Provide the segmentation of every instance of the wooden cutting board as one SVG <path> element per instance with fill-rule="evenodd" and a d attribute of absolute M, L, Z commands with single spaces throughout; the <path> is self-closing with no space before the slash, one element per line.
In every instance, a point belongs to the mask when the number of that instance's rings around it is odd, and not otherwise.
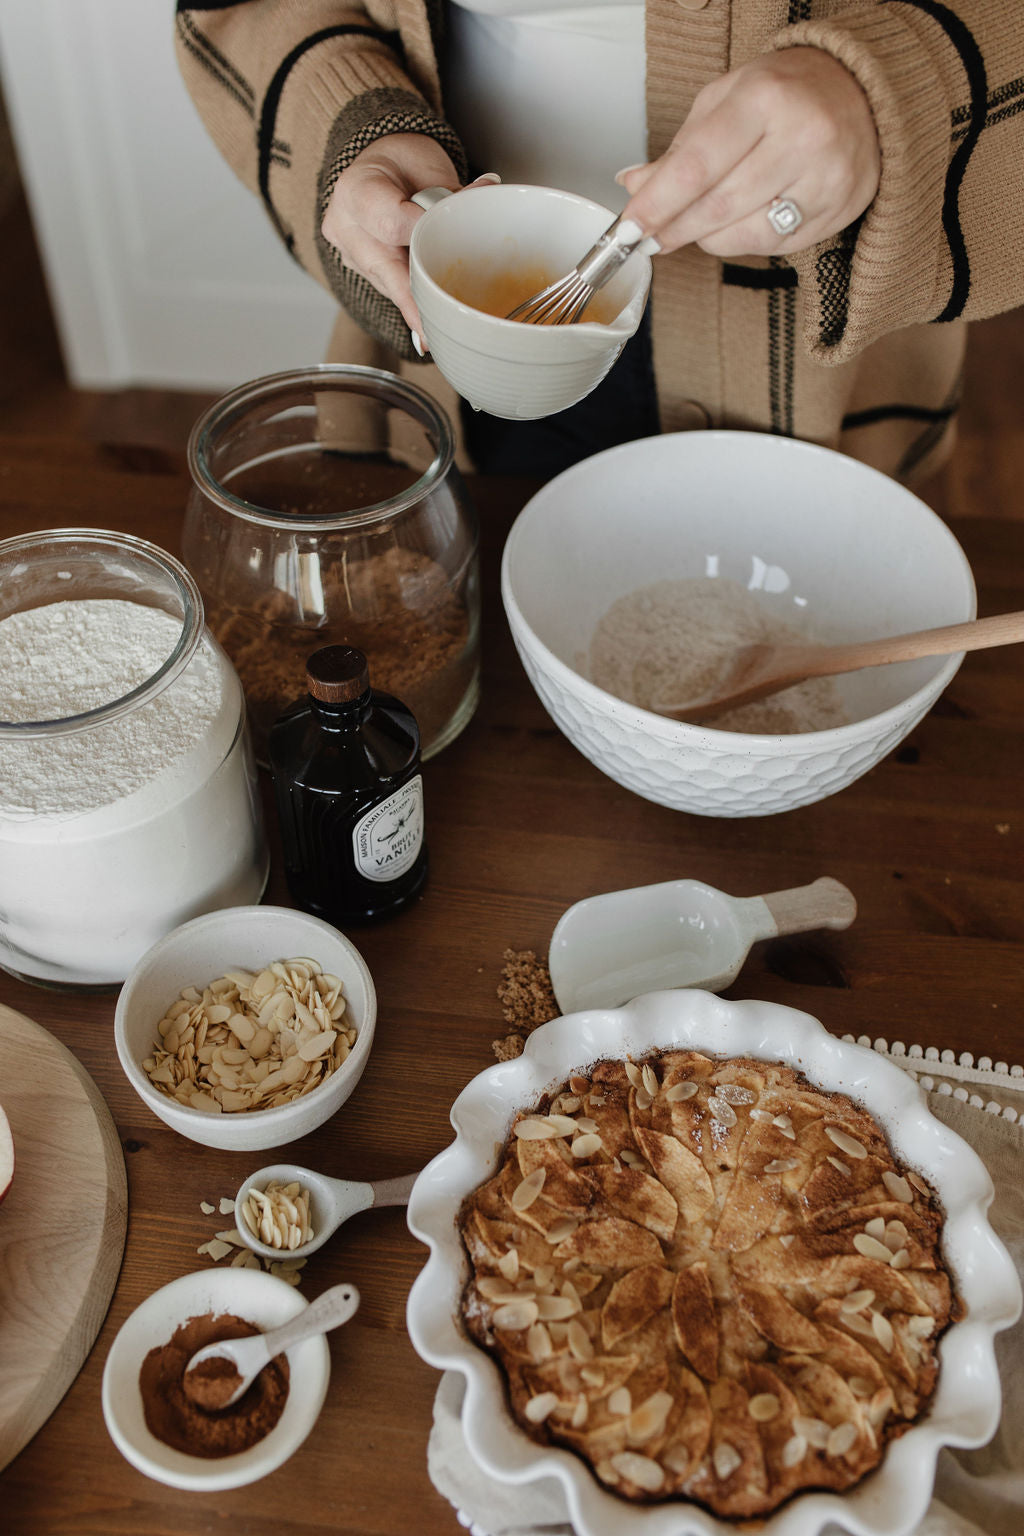
<path fill-rule="evenodd" d="M 127 1216 L 127 1182 L 121 1145 L 107 1106 L 86 1070 L 58 1040 L 31 1020 L 0 1003 L 0 1099 L 14 1134 L 16 1163 L 13 1183 L 0 1208 L 0 1468 L 6 1466 L 53 1412 L 81 1368 L 106 1314 L 123 1257 Z"/>

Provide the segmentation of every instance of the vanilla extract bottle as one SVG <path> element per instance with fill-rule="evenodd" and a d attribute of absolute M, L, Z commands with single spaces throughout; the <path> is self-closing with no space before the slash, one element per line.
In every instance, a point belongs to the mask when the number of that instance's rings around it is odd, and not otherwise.
<path fill-rule="evenodd" d="M 270 730 L 268 753 L 282 838 L 286 876 L 291 897 L 299 907 L 340 927 L 387 917 L 409 904 L 421 890 L 427 875 L 419 730 L 413 713 L 396 698 L 371 688 L 366 655 L 354 647 L 332 644 L 311 654 L 306 665 L 307 696 L 286 709 Z"/>

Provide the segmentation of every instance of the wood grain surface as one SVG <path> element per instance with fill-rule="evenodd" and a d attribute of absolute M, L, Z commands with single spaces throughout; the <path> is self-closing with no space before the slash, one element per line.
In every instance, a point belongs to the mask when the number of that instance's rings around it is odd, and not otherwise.
<path fill-rule="evenodd" d="M 51 1034 L 29 1018 L 0 1003 L 0 1097 L 15 1140 L 16 1176 L 0 1211 L 0 1468 L 10 1462 L 52 1413 L 88 1355 L 105 1316 L 121 1264 L 127 1221 L 127 1182 L 120 1140 L 102 1095 L 74 1055 Z"/>
<path fill-rule="evenodd" d="M 472 481 L 484 533 L 483 697 L 465 734 L 423 768 L 431 875 L 423 899 L 387 924 L 352 932 L 376 979 L 380 1009 L 373 1054 L 359 1089 L 331 1124 L 289 1148 L 287 1155 L 341 1177 L 388 1177 L 422 1165 L 450 1141 L 449 1105 L 467 1080 L 493 1060 L 491 1042 L 506 1030 L 496 992 L 506 947 L 545 952 L 556 920 L 570 903 L 599 891 L 691 876 L 740 897 L 797 886 L 827 873 L 846 883 L 858 901 L 858 918 L 847 931 L 806 934 L 757 945 L 726 997 L 760 997 L 805 1009 L 834 1030 L 1024 1061 L 1024 667 L 1018 647 L 969 655 L 944 697 L 898 749 L 860 781 L 827 801 L 779 816 L 730 821 L 682 815 L 642 800 L 600 775 L 553 726 L 522 673 L 501 610 L 496 573 L 503 539 L 532 482 Z M 248 1536 L 456 1536 L 461 1527 L 426 1475 L 426 1446 L 437 1374 L 415 1356 L 404 1327 L 405 1299 L 424 1256 L 397 1209 L 358 1215 L 308 1264 L 303 1289 L 310 1298 L 337 1281 L 355 1281 L 364 1299 L 356 1320 L 332 1336 L 333 1383 L 314 1433 L 286 1466 L 258 1485 L 207 1499 L 151 1483 L 123 1461 L 107 1436 L 100 1408 L 101 1369 L 115 1331 L 134 1307 L 165 1282 L 210 1262 L 195 1251 L 226 1219 L 202 1215 L 199 1202 L 233 1194 L 253 1165 L 243 1156 L 203 1149 L 174 1135 L 143 1108 L 118 1067 L 112 1040 L 113 997 L 46 993 L 0 973 L 0 1000 L 39 1021 L 65 1043 L 91 1074 L 111 1109 L 129 1170 L 130 1222 L 121 1274 L 97 1344 L 61 1404 L 0 1477 L 0 1524 L 9 1536 L 195 1536 L 223 1527 Z M 0 535 L 70 524 L 126 529 L 177 552 L 187 485 L 180 454 L 74 441 L 55 453 L 50 439 L 28 433 L 0 444 Z M 953 487 L 970 512 L 951 521 L 975 569 L 981 614 L 1024 608 L 1024 523 L 986 516 L 990 484 L 979 471 L 975 488 Z M 286 901 L 276 846 L 268 900 Z"/>

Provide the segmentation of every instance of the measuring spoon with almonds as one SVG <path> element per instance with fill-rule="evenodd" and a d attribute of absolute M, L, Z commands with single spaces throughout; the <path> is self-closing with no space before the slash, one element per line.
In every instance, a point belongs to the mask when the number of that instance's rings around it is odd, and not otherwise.
<path fill-rule="evenodd" d="M 333 1178 L 296 1164 L 282 1163 L 261 1168 L 247 1178 L 238 1191 L 235 1202 L 235 1224 L 240 1237 L 250 1249 L 264 1259 L 275 1261 L 304 1259 L 320 1248 L 348 1218 L 371 1207 L 406 1206 L 418 1173 L 367 1182 Z M 263 1226 L 263 1234 L 272 1231 L 274 1240 L 266 1241 L 249 1219 L 265 1213 L 270 1200 L 272 1227 Z"/>

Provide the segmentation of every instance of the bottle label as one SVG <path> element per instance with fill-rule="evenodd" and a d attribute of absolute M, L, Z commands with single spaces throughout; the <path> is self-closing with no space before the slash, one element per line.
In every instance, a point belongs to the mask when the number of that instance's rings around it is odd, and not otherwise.
<path fill-rule="evenodd" d="M 413 865 L 421 849 L 424 829 L 422 777 L 417 775 L 389 797 L 377 804 L 363 816 L 353 829 L 353 852 L 356 869 L 367 879 L 382 883 L 397 879 Z"/>

